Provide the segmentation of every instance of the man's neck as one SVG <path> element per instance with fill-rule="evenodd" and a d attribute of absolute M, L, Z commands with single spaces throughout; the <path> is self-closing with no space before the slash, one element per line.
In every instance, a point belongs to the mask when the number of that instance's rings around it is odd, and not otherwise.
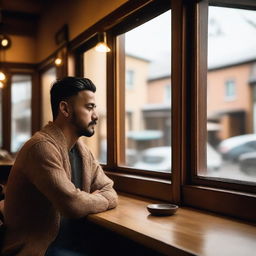
<path fill-rule="evenodd" d="M 57 119 L 53 121 L 54 124 L 60 128 L 64 135 L 65 136 L 68 148 L 69 152 L 70 151 L 77 141 L 79 137 L 76 135 L 74 129 L 72 129 L 72 127 L 66 123 L 61 122 L 61 121 Z"/>

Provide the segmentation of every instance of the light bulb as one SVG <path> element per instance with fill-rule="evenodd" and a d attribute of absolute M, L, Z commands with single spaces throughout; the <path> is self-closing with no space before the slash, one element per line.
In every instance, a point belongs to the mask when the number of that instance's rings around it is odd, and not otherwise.
<path fill-rule="evenodd" d="M 3 40 L 2 38 L 1 44 L 4 48 L 5 47 L 9 44 L 9 42 L 5 37 Z"/>
<path fill-rule="evenodd" d="M 110 52 L 110 48 L 108 47 L 106 43 L 102 42 L 100 42 L 96 45 L 95 49 L 96 51 L 101 52 Z"/>
<path fill-rule="evenodd" d="M 55 60 L 55 64 L 58 66 L 62 64 L 62 59 L 60 58 L 56 58 Z"/>
<path fill-rule="evenodd" d="M 0 82 L 0 88 L 1 90 L 4 86 L 4 84 L 1 80 Z"/>
<path fill-rule="evenodd" d="M 0 81 L 4 81 L 6 79 L 6 75 L 1 71 L 0 72 Z"/>

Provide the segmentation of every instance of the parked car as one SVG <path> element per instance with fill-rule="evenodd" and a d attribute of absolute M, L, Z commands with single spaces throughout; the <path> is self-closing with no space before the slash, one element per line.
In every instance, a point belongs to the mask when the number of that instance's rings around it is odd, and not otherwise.
<path fill-rule="evenodd" d="M 164 147 L 153 147 L 142 151 L 139 155 L 139 159 L 138 161 L 133 167 L 137 169 L 141 169 L 155 171 L 167 172 L 171 172 L 171 147 L 167 146 L 162 146 Z"/>
<path fill-rule="evenodd" d="M 245 173 L 251 175 L 255 175 L 256 177 L 256 151 L 254 152 L 245 153 L 241 155 L 240 156 L 238 160 L 239 160 L 239 166 L 241 171 Z"/>
<path fill-rule="evenodd" d="M 137 169 L 141 169 L 148 170 L 166 172 L 171 172 L 171 147 L 167 146 L 162 146 L 164 147 L 155 147 L 147 149 L 142 151 L 138 156 L 139 159 L 137 163 L 135 163 L 133 167 Z M 218 170 L 222 164 L 222 160 L 221 156 L 211 145 L 207 143 L 207 166 L 208 170 Z"/>
<path fill-rule="evenodd" d="M 235 136 L 224 140 L 220 143 L 218 149 L 224 159 L 233 161 L 237 161 L 240 155 L 244 153 L 252 152 L 256 151 L 256 134 L 247 134 L 245 135 Z"/>

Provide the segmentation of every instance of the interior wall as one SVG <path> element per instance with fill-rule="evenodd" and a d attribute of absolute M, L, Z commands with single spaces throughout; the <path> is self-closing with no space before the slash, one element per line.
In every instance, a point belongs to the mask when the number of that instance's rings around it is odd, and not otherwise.
<path fill-rule="evenodd" d="M 18 62 L 31 63 L 35 63 L 36 61 L 36 40 L 34 37 L 28 36 L 22 36 L 10 35 L 11 42 L 11 46 L 10 48 L 3 51 L 3 56 L 1 60 L 1 61 L 6 62 Z"/>
<path fill-rule="evenodd" d="M 70 41 L 77 36 L 82 32 L 107 15 L 116 9 L 128 0 L 99 0 L 95 1 L 87 0 L 68 0 L 64 1 L 58 0 L 51 2 L 50 6 L 45 11 L 42 15 L 39 24 L 37 39 L 37 62 L 42 61 L 58 48 L 58 46 L 55 42 L 55 34 L 64 24 L 68 24 L 69 34 Z"/>

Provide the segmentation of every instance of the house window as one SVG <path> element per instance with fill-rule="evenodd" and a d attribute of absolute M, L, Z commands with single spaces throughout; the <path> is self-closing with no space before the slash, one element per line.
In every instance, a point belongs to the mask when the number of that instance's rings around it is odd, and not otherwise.
<path fill-rule="evenodd" d="M 166 93 L 165 87 L 166 83 L 170 84 L 171 50 L 171 11 L 167 11 L 145 23 L 117 36 L 118 55 L 124 57 L 119 59 L 119 70 L 123 66 L 126 68 L 125 76 L 126 86 L 124 92 L 124 101 L 120 102 L 120 108 L 127 112 L 133 113 L 129 120 L 127 114 L 123 120 L 123 129 L 120 133 L 120 151 L 124 153 L 120 155 L 118 165 L 146 171 L 169 173 L 171 172 L 171 141 L 164 138 L 170 137 L 171 132 L 170 125 L 166 125 L 166 118 L 170 121 L 171 111 L 171 102 L 169 101 L 167 106 L 165 101 Z M 149 115 L 155 126 L 150 128 L 146 119 Z M 119 87 L 123 84 L 123 78 L 119 78 Z M 168 98 L 170 95 L 170 87 L 168 84 Z M 124 51 L 119 49 L 123 49 L 120 45 L 124 46 Z M 136 72 L 136 79 L 133 78 Z M 166 78 L 163 84 L 163 77 Z M 119 114 L 123 117 L 123 112 Z M 130 162 L 128 159 L 134 159 Z M 122 61 L 125 65 L 121 65 Z M 133 90 L 130 90 L 132 85 Z"/>
<path fill-rule="evenodd" d="M 229 101 L 230 100 L 234 100 L 236 95 L 235 81 L 233 80 L 227 80 L 225 83 L 225 100 Z"/>
<path fill-rule="evenodd" d="M 127 70 L 126 73 L 126 88 L 131 90 L 132 88 L 133 90 L 134 82 L 134 78 L 135 74 L 134 70 Z"/>
<path fill-rule="evenodd" d="M 11 152 L 17 152 L 24 143 L 30 138 L 31 134 L 31 98 L 32 80 L 30 75 L 13 75 L 11 79 L 11 102 L 12 106 L 11 119 Z"/>

